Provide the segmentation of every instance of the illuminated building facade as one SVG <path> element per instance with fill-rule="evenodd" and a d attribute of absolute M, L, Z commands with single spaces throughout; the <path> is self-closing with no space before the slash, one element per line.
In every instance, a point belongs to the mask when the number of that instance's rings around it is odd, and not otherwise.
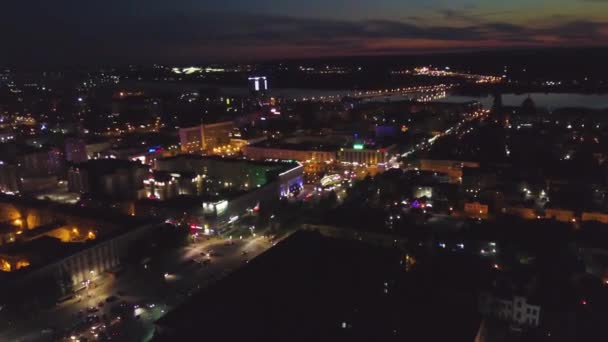
<path fill-rule="evenodd" d="M 230 145 L 232 132 L 234 128 L 234 123 L 231 121 L 225 121 L 216 123 L 184 128 L 179 128 L 179 135 L 182 152 L 189 153 L 209 152 L 216 148 Z"/>
<path fill-rule="evenodd" d="M 183 217 L 185 212 L 192 217 L 212 223 L 214 227 L 228 221 L 231 217 L 241 215 L 255 207 L 264 206 L 277 202 L 279 198 L 302 188 L 303 184 L 303 166 L 295 162 L 258 162 L 241 159 L 232 159 L 213 156 L 181 155 L 158 160 L 153 177 L 144 181 L 149 199 L 138 201 L 136 212 L 142 215 L 159 215 L 176 218 Z"/>
<path fill-rule="evenodd" d="M 369 148 L 362 144 L 354 144 L 352 148 L 340 148 L 337 154 L 339 161 L 343 163 L 355 164 L 371 166 L 376 165 L 383 165 L 387 163 L 397 146 L 392 145 L 387 147 L 375 148 Z"/>
<path fill-rule="evenodd" d="M 182 152 L 187 153 L 198 153 L 202 151 L 203 147 L 203 133 L 202 126 L 194 126 L 196 127 L 180 128 L 179 130 L 179 134 L 181 149 Z"/>
<path fill-rule="evenodd" d="M 487 204 L 483 204 L 479 202 L 467 202 L 464 206 L 464 211 L 467 216 L 473 218 L 477 218 L 486 219 L 488 218 L 489 208 Z"/>
<path fill-rule="evenodd" d="M 117 214 L 113 212 L 100 212 L 94 209 L 65 205 L 10 196 L 2 196 L 0 200 L 0 221 L 10 222 L 10 226 L 5 225 L 0 227 L 0 233 L 3 240 L 0 249 L 0 287 L 4 302 L 18 288 L 39 283 L 57 288 L 56 295 L 63 296 L 82 288 L 105 272 L 115 269 L 120 263 L 132 243 L 160 227 L 156 221 Z M 9 231 L 13 233 L 7 241 L 3 239 Z M 27 296 L 36 296 L 29 292 Z"/>
<path fill-rule="evenodd" d="M 156 166 L 156 170 L 170 174 L 178 174 L 185 173 L 200 176 L 200 178 L 190 177 L 195 183 L 204 181 L 204 188 L 199 188 L 199 194 L 209 192 L 217 192 L 222 189 L 246 190 L 261 187 L 280 176 L 286 167 L 299 164 L 291 162 L 258 162 L 241 159 L 234 159 L 211 156 L 183 155 L 173 157 L 165 158 L 157 160 Z"/>

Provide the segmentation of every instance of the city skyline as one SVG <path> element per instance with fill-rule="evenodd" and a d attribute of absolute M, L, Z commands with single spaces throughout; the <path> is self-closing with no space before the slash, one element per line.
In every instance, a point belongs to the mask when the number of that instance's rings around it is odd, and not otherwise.
<path fill-rule="evenodd" d="M 0 57 L 0 64 L 15 65 L 85 65 L 95 63 L 186 63 L 227 60 L 242 61 L 333 56 L 401 54 L 507 48 L 604 46 L 608 41 L 608 2 L 596 0 L 554 0 L 550 7 L 539 1 L 512 1 L 507 4 L 497 1 L 407 1 L 383 0 L 375 2 L 333 0 L 329 1 L 316 0 L 307 2 L 265 0 L 253 2 L 230 0 L 218 4 L 206 1 L 181 0 L 169 3 L 154 1 L 139 3 L 132 1 L 116 1 L 82 5 L 68 1 L 48 3 L 29 1 L 9 4 L 0 16 L 0 34 L 7 53 Z"/>

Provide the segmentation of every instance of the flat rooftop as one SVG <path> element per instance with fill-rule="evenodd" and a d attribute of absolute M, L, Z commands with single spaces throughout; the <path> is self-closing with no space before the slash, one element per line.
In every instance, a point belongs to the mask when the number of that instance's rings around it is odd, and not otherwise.
<path fill-rule="evenodd" d="M 436 274 L 435 278 L 425 273 L 417 276 L 405 271 L 402 261 L 404 256 L 399 250 L 374 247 L 360 241 L 340 240 L 324 237 L 317 232 L 299 231 L 228 276 L 157 321 L 158 331 L 157 341 L 200 341 L 203 336 L 205 340 L 224 341 L 452 341 L 473 341 L 480 324 L 480 318 L 477 313 L 477 296 L 473 294 L 454 293 L 454 288 L 440 282 L 442 274 Z M 444 281 L 451 285 L 451 277 L 446 277 Z M 456 278 L 463 278 L 461 273 Z"/>
<path fill-rule="evenodd" d="M 184 158 L 192 160 L 205 160 L 218 161 L 227 163 L 242 164 L 257 166 L 274 167 L 278 168 L 282 171 L 286 171 L 301 165 L 297 162 L 284 160 L 278 161 L 261 161 L 238 158 L 225 157 L 213 155 L 207 156 L 198 155 L 194 154 L 181 154 L 179 155 L 163 158 L 160 160 L 168 161 L 176 159 L 180 159 Z"/>

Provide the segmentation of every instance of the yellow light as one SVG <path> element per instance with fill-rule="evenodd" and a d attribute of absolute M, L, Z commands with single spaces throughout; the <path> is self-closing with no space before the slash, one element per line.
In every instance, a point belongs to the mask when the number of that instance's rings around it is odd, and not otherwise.
<path fill-rule="evenodd" d="M 14 222 L 15 225 L 21 226 L 23 222 L 21 219 L 15 219 Z"/>
<path fill-rule="evenodd" d="M 1 270 L 6 272 L 10 272 L 11 270 L 11 264 L 7 261 L 3 259 L 1 262 L 0 267 Z"/>

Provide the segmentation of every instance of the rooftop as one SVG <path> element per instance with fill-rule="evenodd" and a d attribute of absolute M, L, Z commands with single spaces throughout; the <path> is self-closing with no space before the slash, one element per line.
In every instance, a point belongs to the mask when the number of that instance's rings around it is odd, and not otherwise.
<path fill-rule="evenodd" d="M 283 160 L 279 161 L 263 161 L 251 160 L 239 158 L 232 158 L 214 155 L 206 156 L 199 155 L 193 154 L 181 154 L 174 156 L 168 157 L 161 159 L 167 161 L 171 160 L 176 159 L 186 158 L 192 160 L 204 160 L 219 161 L 227 163 L 241 164 L 245 164 L 258 166 L 275 167 L 280 167 L 281 171 L 286 171 L 299 165 L 299 163 L 292 161 Z"/>
<path fill-rule="evenodd" d="M 158 341 L 194 341 L 200 339 L 200 332 L 204 331 L 206 339 L 230 341 L 295 340 L 322 341 L 390 341 L 394 340 L 431 341 L 472 341 L 480 323 L 475 307 L 476 297 L 455 296 L 449 291 L 430 291 L 418 281 L 410 282 L 401 264 L 402 256 L 398 250 L 373 247 L 361 242 L 326 238 L 315 232 L 299 231 L 270 250 L 254 259 L 246 266 L 213 285 L 158 321 L 159 331 L 169 331 L 169 335 L 157 336 Z"/>

